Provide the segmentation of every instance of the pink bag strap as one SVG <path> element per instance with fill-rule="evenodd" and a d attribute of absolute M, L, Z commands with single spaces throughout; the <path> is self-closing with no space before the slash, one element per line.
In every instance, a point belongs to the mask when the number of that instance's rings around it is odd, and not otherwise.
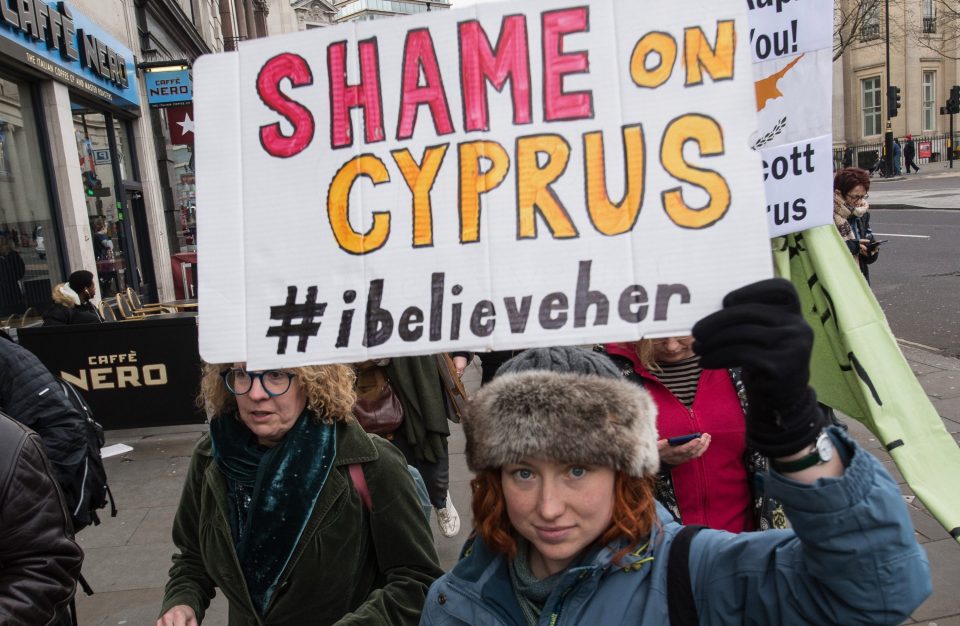
<path fill-rule="evenodd" d="M 361 465 L 359 464 L 352 464 L 347 467 L 354 486 L 364 506 L 368 512 L 372 510 L 372 501 Z"/>

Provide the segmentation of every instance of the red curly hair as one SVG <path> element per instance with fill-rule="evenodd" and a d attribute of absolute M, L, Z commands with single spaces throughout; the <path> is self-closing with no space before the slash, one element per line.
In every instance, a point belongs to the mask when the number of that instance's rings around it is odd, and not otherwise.
<path fill-rule="evenodd" d="M 654 477 L 638 478 L 616 471 L 614 485 L 614 504 L 610 525 L 597 540 L 598 544 L 605 545 L 620 538 L 627 538 L 627 546 L 614 555 L 613 561 L 618 562 L 646 537 L 650 534 L 656 518 L 656 509 L 654 501 Z M 502 486 L 500 469 L 483 469 L 471 480 L 473 518 L 476 531 L 490 549 L 511 559 L 518 553 L 516 534 L 509 520 Z"/>
<path fill-rule="evenodd" d="M 834 190 L 839 192 L 845 196 L 851 192 L 857 185 L 863 185 L 866 194 L 870 188 L 870 173 L 863 169 L 850 167 L 842 169 L 835 174 L 834 181 Z"/>

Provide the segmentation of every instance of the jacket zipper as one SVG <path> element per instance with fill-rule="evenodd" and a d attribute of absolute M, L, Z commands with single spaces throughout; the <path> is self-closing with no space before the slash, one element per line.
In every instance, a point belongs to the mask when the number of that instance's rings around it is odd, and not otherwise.
<path fill-rule="evenodd" d="M 668 392 L 673 401 L 689 414 L 691 422 L 692 432 L 702 432 L 702 429 L 693 407 L 695 403 L 703 382 L 703 369 L 698 380 L 693 402 L 689 408 L 681 402 L 661 381 L 651 374 L 649 380 L 659 385 Z M 699 500 L 704 519 L 709 526 L 708 513 L 708 498 L 706 486 L 706 477 L 703 463 L 701 459 L 697 458 L 687 462 L 695 463 L 696 471 L 702 487 Z M 683 515 L 683 511 L 680 511 L 682 520 Z"/>
<path fill-rule="evenodd" d="M 585 578 L 589 576 L 589 572 L 582 572 L 575 583 L 564 590 L 558 600 L 557 607 L 551 615 L 549 626 L 557 626 L 564 608 L 564 603 L 566 598 Z"/>

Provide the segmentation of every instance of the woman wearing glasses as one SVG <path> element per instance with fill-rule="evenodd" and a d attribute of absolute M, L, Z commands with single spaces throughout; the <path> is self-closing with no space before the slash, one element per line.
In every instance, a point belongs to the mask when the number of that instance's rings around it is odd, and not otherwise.
<path fill-rule="evenodd" d="M 158 626 L 192 626 L 200 623 L 217 586 L 228 599 L 230 625 L 333 624 L 348 616 L 357 624 L 416 624 L 430 583 L 441 574 L 431 535 L 402 455 L 383 439 L 368 436 L 352 418 L 354 375 L 348 366 L 334 365 L 251 372 L 239 364 L 231 366 L 206 365 L 199 397 L 210 417 L 210 434 L 203 436 L 195 449 L 174 524 L 172 537 L 180 553 L 174 555 Z"/>
<path fill-rule="evenodd" d="M 870 185 L 870 177 L 868 171 L 858 168 L 846 168 L 837 172 L 834 179 L 834 221 L 851 254 L 855 257 L 861 272 L 869 284 L 869 266 L 878 259 L 879 245 L 875 243 L 875 237 L 870 227 L 869 205 L 866 201 Z"/>
<path fill-rule="evenodd" d="M 660 467 L 656 483 L 656 498 L 682 523 L 738 532 L 786 527 L 783 511 L 774 501 L 754 493 L 754 475 L 766 469 L 766 458 L 746 447 L 745 434 L 746 397 L 739 371 L 703 369 L 693 349 L 693 336 L 683 336 L 604 345 L 603 349 L 627 379 L 644 387 L 657 404 L 657 424 Z"/>

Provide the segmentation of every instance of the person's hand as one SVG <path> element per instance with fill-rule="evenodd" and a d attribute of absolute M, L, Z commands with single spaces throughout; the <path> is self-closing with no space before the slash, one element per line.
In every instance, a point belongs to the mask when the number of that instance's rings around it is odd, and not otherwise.
<path fill-rule="evenodd" d="M 189 605 L 176 605 L 163 614 L 157 621 L 156 626 L 199 626 L 194 610 Z"/>
<path fill-rule="evenodd" d="M 700 437 L 678 446 L 670 446 L 667 439 L 660 439 L 657 443 L 658 450 L 661 463 L 672 466 L 676 466 L 699 457 L 705 453 L 710 445 L 711 437 L 709 433 L 703 433 Z"/>
<path fill-rule="evenodd" d="M 455 366 L 457 374 L 461 378 L 466 367 L 468 363 L 466 357 L 462 356 L 454 356 L 452 360 Z"/>
<path fill-rule="evenodd" d="M 746 429 L 748 443 L 767 457 L 777 458 L 796 453 L 812 443 L 825 423 L 825 416 L 816 403 L 816 395 L 809 386 L 809 365 L 813 342 L 813 331 L 803 318 L 797 293 L 791 283 L 782 279 L 770 279 L 755 283 L 729 293 L 723 300 L 723 309 L 700 320 L 693 328 L 694 349 L 701 357 L 701 366 L 705 369 L 742 367 L 748 405 Z"/>
<path fill-rule="evenodd" d="M 870 253 L 867 247 L 869 243 L 871 243 L 869 239 L 861 238 L 859 241 L 859 249 L 861 255 L 866 256 Z"/>

